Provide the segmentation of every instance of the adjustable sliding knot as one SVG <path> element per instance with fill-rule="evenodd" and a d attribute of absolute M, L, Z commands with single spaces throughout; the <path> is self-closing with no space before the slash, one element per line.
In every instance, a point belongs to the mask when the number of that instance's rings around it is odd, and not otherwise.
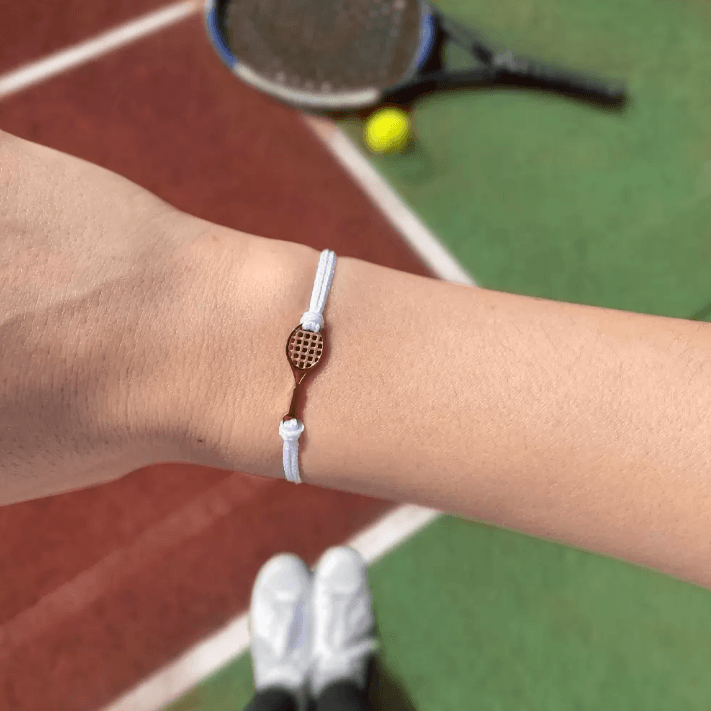
<path fill-rule="evenodd" d="M 303 423 L 300 423 L 298 419 L 293 418 L 286 420 L 282 420 L 279 426 L 279 434 L 285 442 L 296 442 L 299 438 L 304 429 Z"/>
<path fill-rule="evenodd" d="M 307 311 L 302 315 L 301 322 L 301 327 L 305 330 L 313 332 L 319 332 L 323 325 L 324 321 L 322 314 L 314 311 Z"/>

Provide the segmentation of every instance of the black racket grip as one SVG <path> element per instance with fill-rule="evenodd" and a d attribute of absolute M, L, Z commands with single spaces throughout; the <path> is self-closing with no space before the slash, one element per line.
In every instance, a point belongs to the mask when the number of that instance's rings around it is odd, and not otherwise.
<path fill-rule="evenodd" d="M 614 103 L 618 103 L 625 100 L 627 93 L 624 84 L 617 82 L 609 82 L 593 77 L 560 69 L 556 66 L 519 57 L 513 57 L 509 51 L 492 57 L 492 64 L 499 71 L 501 76 L 531 81 L 542 86 L 578 96 Z"/>

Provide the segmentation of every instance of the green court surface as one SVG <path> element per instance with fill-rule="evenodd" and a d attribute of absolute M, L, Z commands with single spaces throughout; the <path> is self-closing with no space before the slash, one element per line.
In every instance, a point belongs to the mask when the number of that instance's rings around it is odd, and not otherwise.
<path fill-rule="evenodd" d="M 606 76 L 623 78 L 628 84 L 631 100 L 624 112 L 610 112 L 550 94 L 512 90 L 447 92 L 420 98 L 413 109 L 413 121 L 418 139 L 416 148 L 405 156 L 373 158 L 373 163 L 482 287 L 558 300 L 688 319 L 711 301 L 711 4 L 706 0 L 620 0 L 616 2 L 545 0 L 504 0 L 494 5 L 483 0 L 446 0 L 439 5 L 463 21 L 521 52 Z M 345 131 L 362 146 L 360 121 L 343 122 Z"/>
<path fill-rule="evenodd" d="M 667 711 L 671 708 L 699 711 L 708 709 L 711 696 L 711 602 L 707 591 L 652 571 L 524 535 L 453 517 L 443 517 L 369 568 L 369 578 L 382 645 L 379 693 L 373 684 L 373 705 L 386 711 L 484 709 L 492 711 L 599 709 Z M 171 711 L 233 711 L 246 705 L 254 693 L 250 655 L 245 655 L 171 706 Z"/>
<path fill-rule="evenodd" d="M 623 113 L 608 112 L 553 95 L 513 90 L 450 93 L 420 98 L 412 113 L 419 143 L 403 156 L 371 159 L 374 165 L 481 286 L 497 290 L 686 319 L 711 304 L 711 3 L 706 0 L 538 0 L 442 0 L 439 7 L 523 53 L 627 81 L 632 99 Z M 523 709 L 705 711 L 711 708 L 711 599 L 707 591 L 639 567 L 476 522 L 445 516 L 370 567 L 370 582 L 383 646 L 380 693 L 375 706 L 385 709 L 518 711 Z M 172 711 L 232 711 L 245 706 L 253 695 L 250 656 L 246 654 L 168 708 Z M 343 120 L 340 127 L 360 145 L 361 122 Z"/>

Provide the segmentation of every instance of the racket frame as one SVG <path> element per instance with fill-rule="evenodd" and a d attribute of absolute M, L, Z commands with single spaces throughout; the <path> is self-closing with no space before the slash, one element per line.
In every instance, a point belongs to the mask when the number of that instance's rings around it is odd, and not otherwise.
<path fill-rule="evenodd" d="M 219 11 L 227 4 L 227 0 L 206 0 L 204 19 L 208 36 L 218 55 L 227 68 L 243 81 L 257 89 L 286 103 L 300 107 L 326 111 L 356 110 L 375 105 L 382 100 L 384 92 L 375 88 L 328 94 L 323 94 L 292 89 L 264 79 L 233 54 L 227 43 L 226 32 Z M 417 0 L 420 10 L 420 40 L 418 50 L 413 56 L 413 60 L 404 77 L 408 77 L 415 73 L 429 55 L 432 43 L 435 39 L 436 25 L 428 3 L 424 0 Z"/>
<path fill-rule="evenodd" d="M 397 84 L 384 90 L 375 88 L 325 94 L 290 88 L 265 79 L 235 57 L 227 44 L 224 20 L 220 12 L 230 0 L 206 0 L 205 24 L 210 40 L 224 64 L 241 80 L 257 89 L 286 103 L 303 109 L 330 112 L 366 109 L 397 95 L 416 88 L 424 88 L 431 84 L 436 88 L 445 88 L 491 84 L 505 77 L 521 78 L 527 67 L 537 67 L 542 78 L 550 71 L 549 79 L 557 72 L 559 77 L 573 77 L 573 74 L 514 54 L 508 49 L 498 52 L 482 37 L 460 23 L 444 14 L 428 0 L 416 0 L 419 7 L 419 45 L 407 70 Z M 422 71 L 443 44 L 439 41 L 441 36 L 456 44 L 482 63 L 480 67 L 457 70 Z M 577 75 L 593 92 L 599 91 L 598 98 L 616 103 L 625 100 L 625 89 L 620 85 L 608 87 L 603 81 Z M 574 93 L 582 91 L 576 88 Z"/>

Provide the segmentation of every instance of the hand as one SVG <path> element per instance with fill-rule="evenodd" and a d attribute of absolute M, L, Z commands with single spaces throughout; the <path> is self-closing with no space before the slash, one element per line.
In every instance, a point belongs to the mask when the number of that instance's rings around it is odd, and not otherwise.
<path fill-rule="evenodd" d="M 161 458 L 162 441 L 156 417 L 156 392 L 167 384 L 158 375 L 171 366 L 166 354 L 180 356 L 171 340 L 180 322 L 180 306 L 188 289 L 186 260 L 176 259 L 210 224 L 187 216 L 125 178 L 76 158 L 0 131 L 0 505 L 49 495 L 112 480 Z"/>

